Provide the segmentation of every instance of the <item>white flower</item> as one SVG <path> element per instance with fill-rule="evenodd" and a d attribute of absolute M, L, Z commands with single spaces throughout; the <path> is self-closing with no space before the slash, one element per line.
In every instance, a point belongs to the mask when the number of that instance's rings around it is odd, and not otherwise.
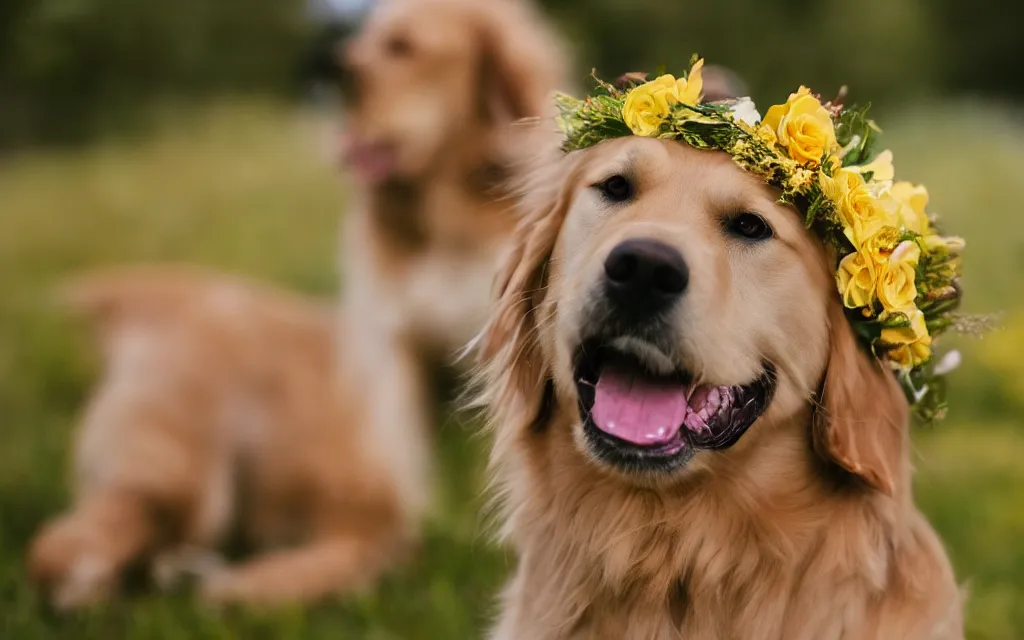
<path fill-rule="evenodd" d="M 760 122 L 761 117 L 753 101 L 748 97 L 738 98 L 731 106 L 730 110 L 733 115 L 734 119 L 742 122 L 752 127 L 756 126 Z"/>
<path fill-rule="evenodd" d="M 939 362 L 933 367 L 933 373 L 938 376 L 945 375 L 959 367 L 962 361 L 961 353 L 957 350 L 951 350 L 943 356 Z"/>

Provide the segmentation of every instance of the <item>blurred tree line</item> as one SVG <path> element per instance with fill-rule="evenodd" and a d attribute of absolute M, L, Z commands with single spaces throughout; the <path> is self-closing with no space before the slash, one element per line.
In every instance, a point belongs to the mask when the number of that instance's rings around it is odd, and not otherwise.
<path fill-rule="evenodd" d="M 309 30 L 302 20 L 302 2 L 289 0 L 0 0 L 0 145 L 76 140 L 109 127 L 137 126 L 141 107 L 165 99 L 190 99 L 239 92 L 285 93 Z"/>
<path fill-rule="evenodd" d="M 827 95 L 848 83 L 854 99 L 865 97 L 886 103 L 965 92 L 1016 98 L 1024 94 L 1024 78 L 1016 68 L 1024 59 L 1024 38 L 1017 37 L 1015 20 L 997 0 L 743 0 L 726 2 L 687 0 L 541 0 L 573 43 L 582 74 L 595 66 L 604 77 L 663 65 L 670 70 L 682 69 L 693 51 L 739 72 L 756 98 L 777 99 L 802 82 Z M 199 99 L 226 93 L 262 93 L 298 96 L 299 69 L 309 58 L 324 26 L 310 23 L 304 0 L 0 0 L 0 147 L 29 143 L 75 141 L 109 128 L 137 125 L 145 106 L 167 99 Z"/>

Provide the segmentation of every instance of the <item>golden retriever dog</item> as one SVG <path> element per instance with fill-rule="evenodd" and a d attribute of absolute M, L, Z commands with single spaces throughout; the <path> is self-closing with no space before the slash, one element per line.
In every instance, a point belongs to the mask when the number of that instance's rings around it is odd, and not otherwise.
<path fill-rule="evenodd" d="M 356 181 L 356 202 L 343 220 L 341 252 L 342 294 L 345 322 L 342 359 L 365 377 L 387 383 L 369 385 L 364 396 L 372 428 L 417 449 L 398 469 L 406 477 L 404 502 L 422 512 L 428 500 L 427 438 L 434 413 L 431 404 L 432 377 L 484 324 L 495 270 L 519 217 L 507 188 L 515 168 L 535 153 L 536 147 L 558 142 L 557 135 L 533 135 L 539 129 L 512 127 L 517 120 L 549 114 L 550 96 L 564 77 L 566 64 L 555 35 L 528 3 L 517 0 L 383 0 L 343 52 L 346 133 L 345 158 Z"/>
<path fill-rule="evenodd" d="M 510 171 L 538 141 L 535 135 L 516 136 L 509 125 L 520 119 L 545 115 L 551 92 L 559 88 L 566 66 L 555 36 L 528 3 L 515 0 L 384 0 L 343 53 L 347 126 L 345 157 L 357 181 L 357 204 L 344 220 L 342 249 L 343 301 L 350 334 L 358 337 L 345 357 L 359 362 L 366 375 L 391 382 L 370 390 L 374 425 L 425 434 L 431 414 L 428 405 L 430 376 L 483 326 L 498 258 L 517 222 L 516 209 L 506 190 Z"/>
<path fill-rule="evenodd" d="M 200 574 L 203 596 L 214 601 L 272 602 L 307 599 L 367 585 L 405 550 L 413 537 L 389 462 L 369 439 L 356 380 L 342 379 L 335 366 L 333 338 L 337 323 L 334 309 L 236 277 L 191 268 L 158 267 L 115 270 L 88 275 L 68 287 L 69 302 L 94 324 L 103 351 L 104 373 L 83 414 L 75 449 L 75 506 L 42 529 L 29 552 L 29 572 L 61 609 L 104 600 L 115 591 L 126 568 L 139 561 L 153 561 L 157 579 L 168 581 L 184 571 Z M 221 566 L 214 554 L 236 532 L 245 545 L 269 551 L 237 566 Z"/>
<path fill-rule="evenodd" d="M 495 432 L 493 463 L 504 510 L 504 535 L 518 553 L 518 566 L 504 592 L 501 616 L 491 636 L 497 640 L 724 638 L 778 638 L 787 640 L 961 638 L 961 597 L 939 538 L 913 504 L 908 453 L 908 405 L 893 375 L 860 346 L 842 310 L 834 282 L 833 259 L 792 208 L 779 204 L 778 194 L 721 152 L 697 150 L 679 142 L 627 136 L 560 157 L 527 191 L 526 216 L 498 281 L 499 300 L 481 339 L 483 403 L 489 406 Z"/>
<path fill-rule="evenodd" d="M 561 73 L 562 57 L 551 32 L 527 4 L 513 0 L 383 0 L 346 53 L 348 160 L 360 181 L 356 205 L 344 220 L 342 305 L 322 305 L 226 274 L 176 267 L 116 269 L 87 276 L 69 288 L 71 303 L 97 327 L 104 350 L 104 373 L 85 410 L 75 453 L 75 505 L 40 531 L 29 552 L 29 572 L 62 609 L 88 604 L 113 594 L 130 564 L 150 565 L 159 583 L 171 583 L 182 574 L 198 575 L 202 597 L 213 602 L 273 603 L 310 600 L 370 585 L 415 543 L 431 494 L 429 364 L 447 356 L 482 326 L 499 253 L 517 221 L 513 202 L 504 199 L 503 178 L 519 150 L 503 133 L 516 118 L 541 115 Z M 239 565 L 224 565 L 215 553 L 236 536 L 258 553 Z"/>

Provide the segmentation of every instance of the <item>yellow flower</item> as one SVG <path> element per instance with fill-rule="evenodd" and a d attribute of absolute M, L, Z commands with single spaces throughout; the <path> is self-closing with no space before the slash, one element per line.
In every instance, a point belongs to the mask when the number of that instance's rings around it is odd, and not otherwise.
<path fill-rule="evenodd" d="M 622 110 L 622 115 L 624 120 L 634 134 L 642 136 L 652 136 L 656 134 L 670 111 L 670 92 L 661 84 L 657 82 L 663 78 L 671 78 L 671 76 L 663 76 L 657 80 L 639 86 L 633 89 L 627 94 Z"/>
<path fill-rule="evenodd" d="M 869 306 L 873 301 L 875 296 L 876 280 L 875 276 L 876 270 L 875 261 L 867 251 L 860 251 L 850 254 L 843 258 L 839 265 L 837 276 L 837 284 L 845 306 L 849 308 L 855 308 Z"/>
<path fill-rule="evenodd" d="M 671 107 L 678 103 L 694 105 L 698 104 L 702 87 L 701 71 L 704 60 L 698 60 L 691 69 L 688 78 L 677 79 L 668 73 L 634 88 L 627 93 L 622 109 L 622 115 L 625 122 L 634 134 L 648 137 L 656 135 L 665 120 L 671 112 Z"/>
<path fill-rule="evenodd" d="M 699 103 L 701 94 L 703 90 L 702 69 L 704 63 L 703 59 L 698 59 L 690 70 L 686 78 L 676 80 L 676 86 L 678 93 L 676 97 L 679 103 L 695 105 Z"/>
<path fill-rule="evenodd" d="M 915 241 L 905 241 L 897 245 L 888 258 L 882 263 L 878 273 L 876 294 L 884 309 L 889 312 L 901 311 L 912 307 L 917 295 L 915 281 L 917 264 L 919 260 L 921 252 Z"/>
<path fill-rule="evenodd" d="M 887 352 L 887 357 L 893 362 L 905 369 L 911 369 L 928 361 L 931 356 L 931 345 L 932 339 L 929 335 L 913 343 L 905 345 L 901 345 Z"/>
<path fill-rule="evenodd" d="M 896 221 L 897 202 L 866 183 L 859 172 L 849 169 L 840 169 L 832 178 L 821 172 L 819 180 L 824 195 L 834 202 L 846 236 L 855 247 L 859 247 L 885 226 L 895 226 Z"/>
<path fill-rule="evenodd" d="M 800 87 L 797 93 L 791 94 L 785 104 L 772 106 L 766 113 L 763 123 L 774 131 L 780 144 L 788 149 L 790 157 L 802 164 L 818 164 L 826 154 L 835 151 L 837 145 L 833 122 L 830 114 L 810 92 L 807 87 Z"/>
<path fill-rule="evenodd" d="M 928 335 L 925 319 L 923 312 L 915 307 L 901 311 L 909 319 L 909 326 L 899 327 L 887 327 L 882 329 L 880 338 L 882 343 L 891 346 L 893 346 L 913 343 Z"/>
<path fill-rule="evenodd" d="M 880 341 L 891 349 L 886 353 L 889 360 L 902 367 L 908 369 L 919 365 L 930 359 L 932 338 L 928 333 L 924 315 L 920 310 L 914 308 L 908 311 L 904 311 L 910 321 L 909 327 L 901 327 L 883 328 L 881 332 Z"/>
<path fill-rule="evenodd" d="M 904 180 L 893 184 L 891 190 L 893 195 L 900 203 L 900 218 L 903 225 L 908 229 L 922 235 L 927 234 L 929 227 L 929 220 L 925 210 L 929 199 L 928 193 L 924 186 L 912 184 Z"/>
<path fill-rule="evenodd" d="M 895 175 L 893 160 L 893 154 L 889 149 L 880 153 L 873 161 L 865 165 L 849 167 L 849 170 L 862 174 L 872 172 L 871 182 L 882 183 L 887 183 L 892 181 Z"/>

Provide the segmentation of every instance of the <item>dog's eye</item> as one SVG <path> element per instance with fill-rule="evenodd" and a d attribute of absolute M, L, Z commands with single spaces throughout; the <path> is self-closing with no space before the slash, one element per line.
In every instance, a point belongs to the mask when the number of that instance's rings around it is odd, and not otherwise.
<path fill-rule="evenodd" d="M 728 231 L 738 236 L 752 240 L 764 240 L 773 236 L 773 231 L 769 224 L 759 215 L 752 213 L 742 213 L 729 219 L 726 226 Z"/>
<path fill-rule="evenodd" d="M 616 174 L 595 185 L 607 199 L 613 202 L 623 202 L 631 198 L 633 194 L 633 186 L 627 177 Z"/>
<path fill-rule="evenodd" d="M 399 58 L 411 55 L 413 48 L 412 44 L 408 37 L 400 35 L 396 35 L 387 39 L 385 46 L 386 51 L 390 56 Z"/>

